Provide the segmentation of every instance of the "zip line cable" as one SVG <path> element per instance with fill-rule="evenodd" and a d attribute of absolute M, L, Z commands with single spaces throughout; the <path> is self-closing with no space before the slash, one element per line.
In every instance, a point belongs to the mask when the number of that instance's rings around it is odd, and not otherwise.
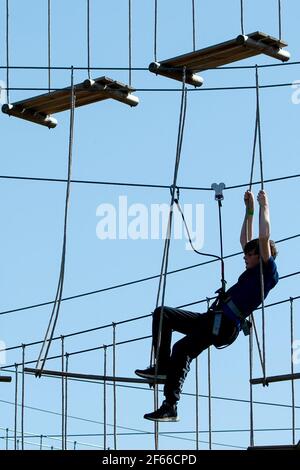
<path fill-rule="evenodd" d="M 107 324 L 84 330 L 82 330 L 64 335 L 64 338 L 66 338 L 97 331 L 111 327 L 127 323 L 143 319 L 148 318 L 152 315 L 151 314 L 148 314 L 137 317 L 134 317 L 129 319 Z M 177 308 L 183 308 L 189 306 L 207 302 L 216 298 L 216 297 L 210 298 L 212 299 L 207 298 L 191 303 L 178 306 Z M 17 349 L 21 349 L 22 345 L 16 345 L 18 346 L 8 347 L 4 349 L 0 349 L 0 352 L 9 351 Z M 43 340 L 28 343 L 26 343 L 26 346 L 34 346 L 43 343 Z M 267 305 L 266 307 L 278 305 L 282 303 L 287 302 L 287 299 L 282 301 L 277 302 Z M 53 338 L 53 341 L 58 340 L 62 337 L 58 336 Z M 292 299 L 297 301 L 298 297 L 290 297 L 288 300 Z M 285 278 L 287 276 L 283 276 L 279 279 Z M 300 272 L 295 273 L 300 275 Z"/>
<path fill-rule="evenodd" d="M 84 180 L 76 180 L 72 179 L 69 181 L 73 184 L 81 184 L 104 185 L 113 186 L 149 188 L 166 189 L 170 190 L 170 185 L 149 184 L 143 183 L 117 182 L 102 181 Z M 43 182 L 62 183 L 66 183 L 68 179 L 54 178 L 32 177 L 22 176 L 0 175 L 0 179 L 14 180 Z M 178 190 L 213 191 L 212 187 L 203 187 L 181 186 L 177 186 Z M 282 181 L 290 179 L 300 178 L 300 174 L 291 175 L 275 178 L 265 180 L 265 183 L 275 182 Z M 249 183 L 250 182 L 232 186 L 226 186 L 223 191 L 241 188 L 249 186 Z M 251 187 L 255 185 L 260 185 L 262 181 L 256 181 L 251 183 Z"/>
<path fill-rule="evenodd" d="M 35 66 L 13 65 L 15 66 L 0 65 L 0 69 L 20 69 L 43 70 L 47 69 L 56 70 L 64 70 L 71 71 L 72 66 Z M 256 65 L 244 65 L 238 66 L 224 66 L 212 67 L 205 70 L 214 70 L 218 71 L 229 70 L 252 69 L 256 69 Z M 267 68 L 288 66 L 299 65 L 300 61 L 288 61 L 288 62 L 265 64 L 257 64 L 257 68 Z M 124 71 L 128 71 L 130 67 L 115 67 L 107 66 L 105 67 L 90 67 L 90 70 Z M 148 67 L 131 67 L 131 70 L 136 71 L 149 71 Z M 73 66 L 73 71 L 80 70 L 88 70 L 88 66 Z"/>
<path fill-rule="evenodd" d="M 244 399 L 236 398 L 214 395 L 210 398 L 214 400 L 226 401 L 248 405 L 250 400 Z M 292 409 L 292 405 L 280 403 L 272 402 L 253 401 L 254 404 L 264 406 L 270 406 L 280 408 L 285 408 Z M 25 405 L 26 409 L 42 413 L 55 415 L 60 417 L 61 413 L 41 408 L 34 407 L 29 405 Z M 103 422 L 98 421 L 73 415 L 68 415 L 68 419 L 72 419 L 84 422 L 98 424 L 103 424 Z M 127 388 L 134 389 L 142 391 L 149 391 L 149 387 L 145 387 L 123 384 L 116 385 L 120 388 Z M 12 402 L 5 400 L 0 399 L 0 403 L 11 405 L 15 407 L 15 402 Z M 68 378 L 72 381 L 77 382 L 87 383 L 86 379 L 80 379 Z M 182 392 L 182 395 L 194 397 L 194 394 L 186 392 Z M 209 395 L 199 394 L 199 398 L 209 399 Z M 116 426 L 121 429 L 133 430 L 134 429 L 118 425 Z M 92 383 L 99 386 L 99 382 L 92 381 L 88 381 L 88 383 Z M 300 409 L 300 406 L 295 405 L 295 409 Z M 107 426 L 113 427 L 112 423 Z M 22 405 L 17 404 L 18 408 Z M 213 431 L 216 432 L 222 432 L 220 431 Z M 71 436 L 69 433 L 69 437 Z"/>
<path fill-rule="evenodd" d="M 72 300 L 83 297 L 87 296 L 101 293 L 116 289 L 121 288 L 159 278 L 161 276 L 158 274 L 156 275 L 150 276 L 132 281 L 92 291 L 67 297 L 61 299 L 61 302 L 66 301 Z M 53 304 L 55 301 L 50 301 L 41 303 L 13 309 L 0 312 L 0 316 L 8 314 L 31 309 Z M 196 264 L 170 271 L 167 274 L 169 275 L 188 270 L 218 261 L 218 259 L 211 260 Z M 295 235 L 276 241 L 277 244 L 283 242 L 300 237 L 300 233 Z M 224 256 L 224 259 L 228 259 L 239 255 L 244 253 L 240 251 L 229 255 Z M 285 276 L 281 276 L 280 279 L 288 277 L 299 274 L 299 272 L 295 272 L 297 273 L 292 273 Z"/>
<path fill-rule="evenodd" d="M 80 350 L 75 351 L 68 353 L 70 357 L 71 356 L 87 353 L 100 350 L 104 348 L 104 346 L 96 346 L 96 347 Z M 148 336 L 139 337 L 131 339 L 118 342 L 115 344 L 116 346 L 121 345 L 127 344 L 143 340 L 151 338 L 151 335 L 146 335 Z M 269 308 L 275 306 L 280 305 L 284 303 L 290 302 L 290 298 L 282 300 L 266 305 L 265 304 L 265 308 Z M 207 299 L 203 300 L 189 304 L 182 305 L 176 308 L 183 308 L 187 306 L 197 304 L 203 302 L 207 302 Z M 15 363 L 10 365 L 4 366 L 0 369 L 3 371 L 6 371 L 11 368 L 15 367 Z M 62 355 L 58 355 L 47 358 L 49 360 L 60 359 Z M 32 364 L 36 362 L 36 360 L 26 361 L 24 365 Z M 105 345 L 108 348 L 113 348 L 113 343 Z M 298 296 L 294 296 L 293 299 L 296 300 L 300 299 L 300 295 Z M 25 345 L 27 348 L 30 344 L 30 343 Z M 15 347 L 17 350 L 20 346 Z M 102 328 L 95 328 L 94 330 Z M 255 309 L 260 310 L 261 308 Z M 151 315 L 147 315 L 148 317 Z M 64 336 L 67 337 L 67 335 Z M 22 364 L 17 365 L 23 365 Z"/>
<path fill-rule="evenodd" d="M 242 85 L 240 86 L 209 87 L 193 88 L 187 88 L 187 93 L 194 92 L 198 93 L 199 92 L 222 91 L 243 90 L 251 90 L 256 89 L 254 85 Z M 145 92 L 174 92 L 178 93 L 182 90 L 178 88 L 135 88 L 135 91 L 140 93 Z M 2 87 L 3 90 L 12 91 L 45 91 L 49 92 L 49 88 L 41 87 L 12 87 L 8 88 L 6 87 Z M 295 82 L 284 82 L 280 83 L 260 85 L 260 89 L 267 89 L 283 87 L 288 87 L 295 86 Z M 61 91 L 63 88 L 52 88 L 50 91 Z M 122 87 L 118 89 L 122 91 Z"/>

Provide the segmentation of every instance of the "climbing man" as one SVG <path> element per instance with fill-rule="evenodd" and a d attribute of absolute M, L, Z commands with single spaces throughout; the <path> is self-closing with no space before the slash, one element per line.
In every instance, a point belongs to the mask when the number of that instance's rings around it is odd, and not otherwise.
<path fill-rule="evenodd" d="M 177 412 L 177 406 L 184 381 L 189 370 L 191 361 L 212 344 L 217 347 L 229 345 L 235 340 L 241 330 L 247 335 L 252 324 L 246 319 L 262 303 L 262 284 L 264 288 L 264 299 L 279 280 L 275 260 L 277 253 L 275 244 L 270 238 L 270 220 L 268 199 L 265 191 L 261 190 L 257 198 L 260 207 L 259 218 L 259 239 L 252 239 L 254 204 L 253 192 L 247 191 L 244 196 L 246 211 L 241 231 L 240 242 L 243 249 L 246 269 L 240 276 L 235 284 L 224 293 L 221 293 L 205 314 L 165 306 L 156 308 L 153 314 L 152 333 L 154 354 L 156 359 L 156 367 L 152 366 L 144 370 L 138 369 L 134 373 L 153 384 L 158 379 L 164 383 L 164 393 L 165 399 L 159 409 L 144 415 L 145 419 L 165 422 L 178 421 Z M 171 354 L 171 346 L 172 330 L 186 335 L 173 345 Z"/>

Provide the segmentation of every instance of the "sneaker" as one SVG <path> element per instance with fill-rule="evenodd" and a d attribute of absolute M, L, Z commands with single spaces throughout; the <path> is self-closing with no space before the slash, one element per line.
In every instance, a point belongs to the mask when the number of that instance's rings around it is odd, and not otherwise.
<path fill-rule="evenodd" d="M 148 380 L 155 381 L 155 380 L 166 381 L 167 374 L 163 372 L 158 371 L 156 376 L 155 373 L 155 368 L 153 365 L 152 367 L 148 367 L 148 368 L 143 370 L 139 369 L 135 370 L 135 374 L 139 376 Z"/>
<path fill-rule="evenodd" d="M 144 415 L 144 418 L 152 421 L 167 422 L 175 422 L 179 421 L 179 419 L 177 415 L 177 407 L 176 405 L 172 405 L 165 401 L 164 400 L 160 408 L 153 412 Z"/>

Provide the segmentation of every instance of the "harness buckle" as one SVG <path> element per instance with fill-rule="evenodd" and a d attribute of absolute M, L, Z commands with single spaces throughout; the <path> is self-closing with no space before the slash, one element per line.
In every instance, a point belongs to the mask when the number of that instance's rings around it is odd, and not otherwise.
<path fill-rule="evenodd" d="M 222 318 L 222 312 L 215 312 L 214 315 L 214 320 L 213 324 L 212 333 L 214 336 L 218 336 L 218 335 L 220 331 L 221 324 Z"/>

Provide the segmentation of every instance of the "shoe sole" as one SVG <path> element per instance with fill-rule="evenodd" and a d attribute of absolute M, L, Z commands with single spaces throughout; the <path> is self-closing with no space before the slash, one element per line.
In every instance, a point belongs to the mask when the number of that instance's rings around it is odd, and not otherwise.
<path fill-rule="evenodd" d="M 144 420 L 145 419 L 158 422 L 178 422 L 180 419 L 177 417 L 161 418 L 153 418 L 144 416 Z"/>
<path fill-rule="evenodd" d="M 162 381 L 166 381 L 166 375 L 158 375 L 156 376 L 144 374 L 136 372 L 135 373 L 136 375 L 149 381 L 153 382 L 158 380 Z"/>

